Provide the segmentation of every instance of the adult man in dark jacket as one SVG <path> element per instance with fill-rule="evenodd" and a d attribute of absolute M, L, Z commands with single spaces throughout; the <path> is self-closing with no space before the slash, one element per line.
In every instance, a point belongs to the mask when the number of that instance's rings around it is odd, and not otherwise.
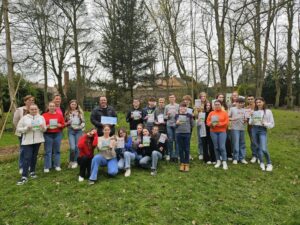
<path fill-rule="evenodd" d="M 98 136 L 103 136 L 103 125 L 105 125 L 101 123 L 101 116 L 116 117 L 117 117 L 117 115 L 113 107 L 107 105 L 107 99 L 105 96 L 101 96 L 99 99 L 99 106 L 93 109 L 92 113 L 90 118 L 91 122 L 97 129 Z M 111 125 L 111 129 L 110 136 L 114 135 L 115 133 L 115 125 Z"/>

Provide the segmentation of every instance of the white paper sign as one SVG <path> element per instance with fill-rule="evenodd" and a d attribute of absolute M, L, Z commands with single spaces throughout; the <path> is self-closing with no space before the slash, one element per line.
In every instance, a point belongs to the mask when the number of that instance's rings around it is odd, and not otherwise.
<path fill-rule="evenodd" d="M 56 119 L 50 119 L 49 122 L 49 128 L 52 129 L 56 129 L 58 125 L 58 120 Z"/>
<path fill-rule="evenodd" d="M 153 123 L 154 121 L 154 113 L 150 113 L 152 114 L 148 114 L 148 117 L 147 122 L 149 123 Z"/>
<path fill-rule="evenodd" d="M 167 138 L 167 135 L 165 134 L 161 134 L 159 140 L 160 143 L 165 143 Z"/>
<path fill-rule="evenodd" d="M 117 117 L 102 116 L 101 117 L 101 123 L 104 124 L 114 125 L 117 124 Z"/>
<path fill-rule="evenodd" d="M 157 117 L 158 121 L 158 123 L 164 123 L 164 115 L 163 114 L 159 114 Z"/>
<path fill-rule="evenodd" d="M 40 125 L 43 123 L 39 120 L 41 119 L 35 119 L 33 120 L 32 121 L 32 129 L 35 130 L 40 130 Z"/>
<path fill-rule="evenodd" d="M 193 113 L 193 109 L 191 108 L 187 108 L 187 113 L 192 115 Z"/>
<path fill-rule="evenodd" d="M 215 125 L 219 123 L 219 116 L 212 116 L 211 118 L 211 122 L 214 126 Z"/>
<path fill-rule="evenodd" d="M 141 117 L 141 112 L 136 110 L 131 113 L 133 117 L 134 120 L 139 120 L 142 116 Z"/>
<path fill-rule="evenodd" d="M 149 147 L 150 145 L 150 136 L 143 136 L 143 146 L 145 147 Z"/>
<path fill-rule="evenodd" d="M 117 148 L 121 148 L 121 149 L 125 148 L 125 142 L 124 138 L 117 138 Z"/>
<path fill-rule="evenodd" d="M 200 108 L 201 106 L 201 99 L 195 99 L 195 106 L 196 108 Z"/>
<path fill-rule="evenodd" d="M 185 115 L 179 115 L 178 119 L 180 123 L 185 123 L 187 120 L 187 116 Z"/>

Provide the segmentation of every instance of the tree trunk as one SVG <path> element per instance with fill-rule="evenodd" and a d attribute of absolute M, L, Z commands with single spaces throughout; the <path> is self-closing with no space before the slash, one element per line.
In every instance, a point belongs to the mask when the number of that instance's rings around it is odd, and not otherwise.
<path fill-rule="evenodd" d="M 73 20 L 74 18 L 73 29 L 74 47 L 75 54 L 76 70 L 76 97 L 78 102 L 81 107 L 83 106 L 84 95 L 83 91 L 84 81 L 81 76 L 81 70 L 80 61 L 79 48 L 77 30 L 77 18 L 76 11 L 74 8 L 73 13 Z"/>
<path fill-rule="evenodd" d="M 8 75 L 7 73 L 9 92 L 10 98 L 10 102 L 14 103 L 13 104 L 12 109 L 12 113 L 14 112 L 16 108 L 16 104 L 14 96 L 15 96 L 15 89 L 14 78 L 13 61 L 11 45 L 10 30 L 9 20 L 8 13 L 8 0 L 3 0 L 3 12 L 5 28 L 6 36 L 6 53 L 7 61 Z"/>
<path fill-rule="evenodd" d="M 256 3 L 255 9 L 256 11 L 256 15 L 254 27 L 255 27 L 254 31 L 255 51 L 255 64 L 256 84 L 256 97 L 260 97 L 262 94 L 262 90 L 263 82 L 264 78 L 262 72 L 262 65 L 261 46 L 261 24 L 260 20 L 261 8 L 261 0 L 258 0 Z"/>
<path fill-rule="evenodd" d="M 287 42 L 287 69 L 286 73 L 287 91 L 287 108 L 291 109 L 292 107 L 293 109 L 293 100 L 292 85 L 293 87 L 292 80 L 293 71 L 292 64 L 292 39 L 293 24 L 294 12 L 294 1 L 292 0 L 287 3 L 287 9 L 288 23 Z"/>
<path fill-rule="evenodd" d="M 48 83 L 47 64 L 46 54 L 46 50 L 43 46 L 42 49 L 42 53 L 41 51 L 42 55 L 43 61 L 44 83 L 44 108 L 45 106 L 45 109 L 48 104 Z"/>

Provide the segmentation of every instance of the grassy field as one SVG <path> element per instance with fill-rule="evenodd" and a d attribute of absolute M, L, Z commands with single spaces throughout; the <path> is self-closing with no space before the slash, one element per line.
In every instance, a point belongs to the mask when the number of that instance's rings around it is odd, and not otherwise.
<path fill-rule="evenodd" d="M 180 173 L 176 164 L 160 162 L 157 177 L 150 177 L 150 171 L 134 168 L 131 177 L 126 178 L 121 174 L 114 178 L 107 178 L 102 167 L 99 172 L 99 181 L 93 186 L 88 186 L 87 182 L 77 183 L 78 170 L 67 169 L 67 152 L 62 153 L 63 171 L 46 174 L 42 173 L 43 159 L 39 159 L 37 169 L 38 179 L 32 180 L 22 186 L 17 186 L 16 182 L 19 177 L 16 160 L 0 164 L 0 224 L 134 224 L 138 225 L 147 224 L 179 224 L 300 224 L 300 167 L 300 114 L 295 112 L 279 111 L 274 111 L 276 127 L 269 132 L 269 148 L 274 167 L 273 173 L 260 172 L 258 165 L 233 165 L 229 162 L 229 170 L 216 169 L 195 159 L 191 164 L 191 169 L 189 173 Z M 192 156 L 197 157 L 195 134 L 192 140 Z M 124 116 L 120 121 L 124 125 Z M 248 147 L 247 152 L 250 158 L 250 152 Z"/>

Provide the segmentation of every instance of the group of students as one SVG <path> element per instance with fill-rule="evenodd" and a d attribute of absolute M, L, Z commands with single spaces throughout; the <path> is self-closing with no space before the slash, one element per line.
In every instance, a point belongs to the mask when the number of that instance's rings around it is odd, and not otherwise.
<path fill-rule="evenodd" d="M 83 112 L 75 99 L 70 101 L 65 113 L 61 106 L 61 97 L 56 95 L 44 114 L 40 115 L 33 96 L 26 96 L 24 100 L 25 106 L 18 108 L 14 116 L 14 123 L 16 127 L 16 133 L 20 139 L 20 158 L 19 165 L 22 176 L 17 184 L 21 185 L 28 181 L 28 171 L 31 178 L 36 178 L 35 169 L 38 151 L 41 143 L 45 142 L 44 172 L 48 173 L 52 167 L 57 171 L 61 171 L 60 162 L 60 147 L 63 128 L 67 127 L 70 148 L 69 167 L 76 168 L 80 165 L 79 182 L 88 179 L 89 184 L 94 184 L 97 179 L 99 167 L 107 166 L 107 173 L 111 176 L 115 176 L 120 171 L 124 171 L 125 177 L 129 177 L 131 173 L 131 168 L 134 164 L 139 167 L 151 169 L 151 175 L 156 176 L 158 161 L 164 159 L 176 163 L 180 160 L 179 171 L 188 172 L 190 168 L 190 143 L 193 127 L 197 128 L 198 147 L 199 159 L 218 168 L 222 166 L 224 170 L 228 169 L 227 160 L 233 160 L 233 164 L 241 163 L 247 165 L 246 156 L 245 133 L 246 126 L 250 135 L 252 156 L 251 163 L 258 162 L 262 170 L 272 171 L 272 165 L 267 147 L 267 128 L 274 128 L 274 120 L 271 110 L 267 109 L 265 100 L 259 96 L 255 100 L 254 96 L 240 97 L 237 92 L 232 92 L 231 101 L 227 103 L 224 94 L 218 94 L 214 100 L 210 102 L 205 92 L 201 92 L 193 107 L 191 107 L 192 99 L 189 95 L 184 96 L 180 104 L 176 104 L 176 97 L 173 93 L 169 97 L 169 104 L 165 105 L 165 98 L 158 98 L 158 105 L 155 98 L 149 97 L 147 107 L 142 108 L 139 99 L 133 99 L 132 108 L 127 112 L 126 120 L 129 124 L 130 132 L 123 127 L 115 131 L 115 123 L 105 124 L 101 118 L 108 117 L 113 118 L 118 116 L 113 107 L 108 105 L 106 96 L 99 97 L 99 105 L 92 111 L 90 121 L 96 127 L 83 134 L 85 123 Z M 264 162 L 264 155 L 266 159 L 266 166 Z M 247 102 L 245 107 L 245 98 Z"/>

